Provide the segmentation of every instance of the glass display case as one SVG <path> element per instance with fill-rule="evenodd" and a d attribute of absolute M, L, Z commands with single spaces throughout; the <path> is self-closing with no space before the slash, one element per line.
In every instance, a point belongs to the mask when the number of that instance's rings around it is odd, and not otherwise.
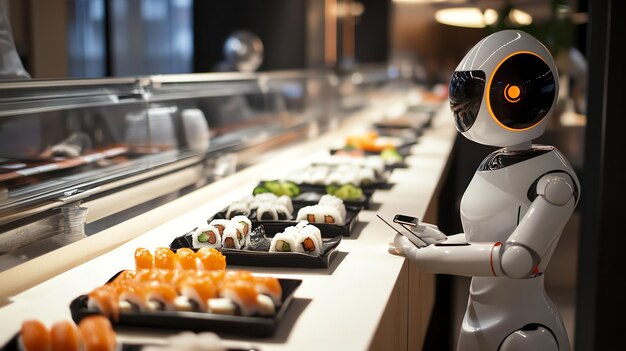
<path fill-rule="evenodd" d="M 87 209 L 82 205 L 122 192 L 132 194 L 137 185 L 159 180 L 193 168 L 192 176 L 187 175 L 165 185 L 151 197 L 201 186 L 253 163 L 264 151 L 315 135 L 329 128 L 339 115 L 334 109 L 334 102 L 338 101 L 337 77 L 327 71 L 305 71 L 258 74 L 227 73 L 153 76 L 127 78 L 30 81 L 3 83 L 0 87 L 0 272 L 36 256 L 85 237 L 84 223 L 89 215 L 95 221 L 115 214 L 137 204 L 132 201 L 107 205 L 105 209 Z M 140 194 L 144 200 L 151 200 L 144 194 Z"/>

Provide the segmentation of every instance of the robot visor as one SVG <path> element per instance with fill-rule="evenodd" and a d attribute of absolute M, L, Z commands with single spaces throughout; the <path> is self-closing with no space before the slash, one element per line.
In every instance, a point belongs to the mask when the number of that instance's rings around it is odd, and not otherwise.
<path fill-rule="evenodd" d="M 455 120 L 457 130 L 461 132 L 465 132 L 469 130 L 477 118 L 481 104 L 485 88 L 485 72 L 477 70 L 471 71 L 455 71 L 452 76 L 449 88 L 449 101 Z"/>

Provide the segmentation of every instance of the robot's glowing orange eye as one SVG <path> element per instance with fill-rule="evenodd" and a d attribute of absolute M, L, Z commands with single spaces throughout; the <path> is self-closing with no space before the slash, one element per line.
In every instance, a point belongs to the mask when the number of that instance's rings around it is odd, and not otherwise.
<path fill-rule="evenodd" d="M 520 89 L 517 85 L 513 85 L 507 84 L 504 90 L 504 96 L 506 100 L 512 103 L 514 103 L 520 101 L 521 90 Z"/>

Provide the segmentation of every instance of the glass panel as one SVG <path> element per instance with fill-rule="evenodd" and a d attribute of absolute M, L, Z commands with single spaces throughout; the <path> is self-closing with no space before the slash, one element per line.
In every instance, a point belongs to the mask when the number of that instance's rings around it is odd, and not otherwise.
<path fill-rule="evenodd" d="M 68 0 L 68 73 L 70 77 L 101 77 L 106 75 L 106 53 L 104 11 L 105 9 L 104 0 Z"/>
<path fill-rule="evenodd" d="M 193 0 L 144 0 L 138 1 L 110 0 L 110 23 L 112 46 L 112 76 L 125 76 L 155 74 L 188 73 L 193 71 L 193 31 L 192 18 Z"/>

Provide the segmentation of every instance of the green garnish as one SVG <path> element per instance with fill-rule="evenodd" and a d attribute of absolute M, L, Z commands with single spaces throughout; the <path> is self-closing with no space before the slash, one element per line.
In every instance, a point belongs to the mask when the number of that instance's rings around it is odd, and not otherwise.
<path fill-rule="evenodd" d="M 209 238 L 209 234 L 208 236 L 207 232 L 202 232 L 198 237 L 198 241 L 201 242 L 208 242 Z"/>
<path fill-rule="evenodd" d="M 337 197 L 343 200 L 357 200 L 362 198 L 363 194 L 362 189 L 351 184 L 347 184 L 337 188 L 329 189 L 331 187 L 327 187 L 327 191 L 328 193 Z M 333 190 L 333 193 L 329 192 L 329 190 Z"/>
<path fill-rule="evenodd" d="M 284 242 L 283 242 L 282 246 L 281 251 L 286 252 L 290 251 L 290 245 L 288 243 Z"/>
<path fill-rule="evenodd" d="M 253 190 L 253 195 L 270 192 L 278 196 L 286 195 L 290 197 L 294 197 L 300 194 L 301 192 L 300 188 L 296 184 L 291 182 L 273 181 L 264 182 Z"/>
<path fill-rule="evenodd" d="M 253 191 L 253 195 L 261 194 L 262 193 L 267 193 L 271 191 L 262 186 L 256 186 Z"/>

